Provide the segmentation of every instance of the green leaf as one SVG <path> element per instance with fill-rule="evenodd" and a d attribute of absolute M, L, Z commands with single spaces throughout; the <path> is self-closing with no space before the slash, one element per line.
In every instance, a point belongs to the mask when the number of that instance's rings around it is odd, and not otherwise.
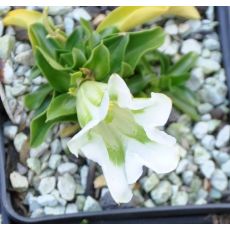
<path fill-rule="evenodd" d="M 124 78 L 129 76 L 133 74 L 134 72 L 133 68 L 127 63 L 125 62 L 120 63 L 122 64 L 121 69 L 121 76 Z"/>
<path fill-rule="evenodd" d="M 26 107 L 30 110 L 34 110 L 40 107 L 43 102 L 49 93 L 51 92 L 52 88 L 49 84 L 45 84 L 41 86 L 36 90 L 37 91 L 28 94 L 24 96 L 24 103 Z"/>
<path fill-rule="evenodd" d="M 64 71 L 56 70 L 58 69 L 53 68 L 50 63 L 43 55 L 44 54 L 40 49 L 36 49 L 35 57 L 36 61 L 36 63 L 42 73 L 47 79 L 53 88 L 59 92 L 67 92 L 70 84 L 70 75 Z"/>
<path fill-rule="evenodd" d="M 95 79 L 100 81 L 101 80 L 105 79 L 108 75 L 110 70 L 110 55 L 109 51 L 103 43 L 101 43 L 101 44 L 94 48 L 92 51 L 90 58 L 89 58 L 84 66 L 86 68 L 90 69 L 95 77 Z"/>
<path fill-rule="evenodd" d="M 109 49 L 110 55 L 110 73 L 116 73 L 120 74 L 121 72 L 122 67 L 122 63 L 124 59 L 125 51 L 129 41 L 129 36 L 127 33 L 126 35 L 122 34 L 117 34 L 117 36 L 114 36 L 105 40 L 104 41 L 105 46 Z M 124 77 L 123 74 L 122 76 Z"/>
<path fill-rule="evenodd" d="M 68 38 L 66 42 L 66 49 L 71 50 L 75 47 L 81 49 L 84 53 L 84 44 L 83 39 L 84 35 L 84 31 L 82 27 L 78 26 L 71 34 Z"/>
<path fill-rule="evenodd" d="M 47 37 L 48 34 L 46 30 L 42 24 L 40 23 L 36 23 L 32 25 L 29 28 L 28 32 L 30 41 L 33 47 L 34 50 L 36 46 L 37 47 L 38 47 L 45 51 L 47 54 L 54 58 L 56 58 L 56 49 L 60 49 L 61 48 L 61 44 L 59 42 L 52 38 Z"/>
<path fill-rule="evenodd" d="M 41 73 L 41 72 L 37 66 L 33 66 L 31 70 L 31 72 L 28 78 L 30 80 L 32 80 L 38 77 Z"/>
<path fill-rule="evenodd" d="M 84 54 L 81 50 L 77 48 L 73 48 L 72 52 L 73 60 L 73 65 L 72 67 L 73 69 L 77 69 L 84 65 L 85 61 L 86 63 L 86 58 Z"/>
<path fill-rule="evenodd" d="M 52 99 L 52 100 L 47 110 L 47 117 L 46 122 L 49 121 L 62 117 L 76 114 L 76 98 L 73 96 L 69 94 L 62 94 Z"/>
<path fill-rule="evenodd" d="M 70 121 L 76 122 L 77 120 L 77 116 L 75 115 L 64 117 L 59 118 L 61 119 L 57 119 L 47 122 L 46 121 L 46 110 L 40 114 L 35 117 L 32 121 L 30 127 L 30 144 L 32 148 L 38 147 L 40 145 L 44 142 L 50 130 L 55 124 L 59 122 Z"/>
<path fill-rule="evenodd" d="M 165 38 L 164 32 L 161 28 L 157 27 L 157 28 L 135 32 L 130 33 L 130 39 L 126 50 L 125 57 L 125 62 L 126 62 L 134 69 L 142 56 L 149 51 L 152 50 L 156 49 L 162 45 L 164 41 L 164 36 Z"/>
<path fill-rule="evenodd" d="M 174 65 L 168 70 L 167 75 L 181 75 L 181 74 L 189 71 L 194 65 L 196 61 L 198 56 L 197 54 L 193 52 L 189 52 L 189 53 L 185 55 Z"/>
<path fill-rule="evenodd" d="M 161 75 L 162 75 L 166 74 L 170 66 L 170 60 L 169 56 L 162 53 L 158 51 L 154 51 L 153 55 L 159 60 L 161 69 Z"/>

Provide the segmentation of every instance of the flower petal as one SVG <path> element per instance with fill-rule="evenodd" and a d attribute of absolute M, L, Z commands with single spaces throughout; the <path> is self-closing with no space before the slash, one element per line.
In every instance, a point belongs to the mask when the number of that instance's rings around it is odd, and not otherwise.
<path fill-rule="evenodd" d="M 137 123 L 142 126 L 145 130 L 150 127 L 164 126 L 167 121 L 171 111 L 172 105 L 172 103 L 169 97 L 165 96 L 164 94 L 156 93 L 151 93 L 151 98 L 147 99 L 133 99 L 132 102 L 129 107 L 132 111 L 134 115 L 134 117 Z"/>
<path fill-rule="evenodd" d="M 140 162 L 147 167 L 160 174 L 163 173 L 168 173 L 172 171 L 176 168 L 179 161 L 179 153 L 178 149 L 176 145 L 172 146 L 171 147 L 152 142 L 145 144 L 140 143 L 134 140 L 130 140 L 130 151 L 137 154 L 138 157 Z"/>
<path fill-rule="evenodd" d="M 145 130 L 147 135 L 150 140 L 155 141 L 160 144 L 166 145 L 168 146 L 172 146 L 176 144 L 176 139 L 173 137 L 167 134 L 167 133 L 156 128 L 149 128 Z"/>
<path fill-rule="evenodd" d="M 126 108 L 129 103 L 130 105 L 130 103 L 132 99 L 132 95 L 128 87 L 123 79 L 117 74 L 112 74 L 109 79 L 108 84 L 108 89 L 111 100 L 115 100 L 121 108 Z"/>
<path fill-rule="evenodd" d="M 94 135 L 93 136 L 93 137 L 90 142 L 89 142 L 81 148 L 82 153 L 88 158 L 96 162 L 101 165 L 102 169 L 104 175 L 109 189 L 114 200 L 118 203 L 126 203 L 130 201 L 132 197 L 132 193 L 130 188 L 128 184 L 125 172 L 124 165 L 120 165 L 118 166 L 112 163 L 109 158 L 105 145 L 101 137 Z"/>

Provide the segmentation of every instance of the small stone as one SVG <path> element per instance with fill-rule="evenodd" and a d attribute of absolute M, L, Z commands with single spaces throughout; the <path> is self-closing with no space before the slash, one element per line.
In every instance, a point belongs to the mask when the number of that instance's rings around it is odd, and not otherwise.
<path fill-rule="evenodd" d="M 4 65 L 3 72 L 3 81 L 5 84 L 9 84 L 13 83 L 13 82 L 15 78 L 15 76 L 11 61 L 9 60 L 7 60 Z"/>
<path fill-rule="evenodd" d="M 205 199 L 201 198 L 199 199 L 194 203 L 197 205 L 202 205 L 207 204 L 207 201 Z"/>
<path fill-rule="evenodd" d="M 182 175 L 182 177 L 184 184 L 189 185 L 190 185 L 193 179 L 194 173 L 193 171 L 187 170 L 189 171 L 184 171 Z"/>
<path fill-rule="evenodd" d="M 188 195 L 187 193 L 183 191 L 179 191 L 176 195 L 172 197 L 171 201 L 171 205 L 173 206 L 178 205 L 186 205 L 188 202 Z"/>
<path fill-rule="evenodd" d="M 201 87 L 204 82 L 204 74 L 201 68 L 197 67 L 198 68 L 194 68 L 191 72 L 191 76 L 190 78 L 186 83 L 186 84 L 192 91 L 196 91 L 197 90 Z"/>
<path fill-rule="evenodd" d="M 13 125 L 6 125 L 8 126 L 4 126 L 4 130 L 3 133 L 4 131 L 4 136 L 12 140 L 14 140 L 15 137 L 17 133 L 18 129 L 18 127 Z"/>
<path fill-rule="evenodd" d="M 51 155 L 48 163 L 49 168 L 53 169 L 54 170 L 57 168 L 61 161 L 61 155 L 53 154 L 55 155 Z"/>
<path fill-rule="evenodd" d="M 214 188 L 213 187 L 209 193 L 210 198 L 215 199 L 213 200 L 218 200 L 222 197 L 222 193 L 218 190 Z"/>
<path fill-rule="evenodd" d="M 210 159 L 210 155 L 207 151 L 206 149 L 199 145 L 195 145 L 197 146 L 194 146 L 193 153 L 194 151 L 194 162 L 197 164 L 202 164 L 209 159 Z"/>
<path fill-rule="evenodd" d="M 87 179 L 89 167 L 85 165 L 80 169 L 81 182 L 82 186 L 84 189 L 85 191 L 86 187 Z"/>
<path fill-rule="evenodd" d="M 205 48 L 205 49 L 202 50 L 202 52 L 201 56 L 204 58 L 210 58 L 211 54 L 211 51 L 210 50 Z"/>
<path fill-rule="evenodd" d="M 14 86 L 13 84 L 12 92 L 13 96 L 14 96 L 17 97 L 15 96 L 20 96 L 26 93 L 24 92 L 27 92 L 27 86 L 20 84 L 15 84 Z"/>
<path fill-rule="evenodd" d="M 149 199 L 144 202 L 144 207 L 149 208 L 155 207 L 155 205 L 151 199 Z"/>
<path fill-rule="evenodd" d="M 51 193 L 51 195 L 55 197 L 60 205 L 65 206 L 66 206 L 67 202 L 66 200 L 60 197 L 60 194 L 58 190 L 54 189 Z"/>
<path fill-rule="evenodd" d="M 17 151 L 17 152 L 21 152 L 23 148 L 23 147 L 27 141 L 27 137 L 24 133 L 20 132 L 22 133 L 19 133 L 15 136 L 14 141 L 14 146 Z"/>
<path fill-rule="evenodd" d="M 190 162 L 186 159 L 182 159 L 179 163 L 176 169 L 176 173 L 179 174 L 183 172 L 187 167 L 189 163 Z"/>
<path fill-rule="evenodd" d="M 17 172 L 18 170 L 19 174 L 24 175 L 28 172 L 28 168 L 23 165 L 24 164 L 18 163 L 17 164 Z"/>
<path fill-rule="evenodd" d="M 203 43 L 204 47 L 212 51 L 214 50 L 218 50 L 220 49 L 220 45 L 219 41 L 215 40 L 217 39 L 210 38 L 208 38 L 204 40 Z"/>
<path fill-rule="evenodd" d="M 78 196 L 76 201 L 77 207 L 79 211 L 83 211 L 83 210 L 85 203 L 86 199 L 85 196 L 81 195 L 79 196 Z"/>
<path fill-rule="evenodd" d="M 83 194 L 84 194 L 85 191 L 83 187 L 81 186 L 83 185 L 77 184 L 76 185 L 76 195 Z"/>
<path fill-rule="evenodd" d="M 49 6 L 48 10 L 48 14 L 54 16 L 58 15 L 62 15 L 66 14 L 72 10 L 72 7 L 70 6 Z"/>
<path fill-rule="evenodd" d="M 30 151 L 30 156 L 32 157 L 36 157 L 38 158 L 46 152 L 49 147 L 50 146 L 46 143 L 41 144 L 39 147 L 35 148 L 32 148 Z"/>
<path fill-rule="evenodd" d="M 43 217 L 44 215 L 45 214 L 43 209 L 41 208 L 35 210 L 31 213 L 30 217 L 33 218 Z"/>
<path fill-rule="evenodd" d="M 61 206 L 57 206 L 53 207 L 45 207 L 44 210 L 45 215 L 61 215 L 65 213 L 65 207 Z"/>
<path fill-rule="evenodd" d="M 164 53 L 171 56 L 175 56 L 178 52 L 179 48 L 179 43 L 176 41 L 172 41 L 174 42 L 171 42 L 170 46 L 169 46 L 165 49 Z"/>
<path fill-rule="evenodd" d="M 178 33 L 182 35 L 182 36 L 186 36 L 190 31 L 190 26 L 189 25 L 185 23 L 181 23 L 180 25 L 179 23 L 178 29 Z"/>
<path fill-rule="evenodd" d="M 96 177 L 94 181 L 94 187 L 95 189 L 105 187 L 106 185 L 106 181 L 104 175 L 99 175 L 101 176 Z"/>
<path fill-rule="evenodd" d="M 228 182 L 227 178 L 223 171 L 222 171 L 218 169 L 216 169 L 213 174 L 211 179 L 211 183 L 214 188 L 220 191 L 224 191 L 227 188 Z"/>
<path fill-rule="evenodd" d="M 229 154 L 225 152 L 222 152 L 217 150 L 213 150 L 212 153 L 213 158 L 221 165 L 228 161 L 230 158 Z"/>
<path fill-rule="evenodd" d="M 64 175 L 59 177 L 58 180 L 58 189 L 63 199 L 70 201 L 74 199 L 75 195 L 76 188 L 76 184 L 73 177 L 72 176 L 68 174 L 64 174 Z"/>
<path fill-rule="evenodd" d="M 77 206 L 75 203 L 71 203 L 67 205 L 66 208 L 65 214 L 66 213 L 67 214 L 71 214 L 79 212 L 78 211 Z"/>
<path fill-rule="evenodd" d="M 213 119 L 207 122 L 208 124 L 208 132 L 211 133 L 212 133 L 220 126 L 221 122 L 220 120 Z"/>
<path fill-rule="evenodd" d="M 157 187 L 153 190 L 152 189 L 151 196 L 151 197 L 156 204 L 162 204 L 168 201 L 172 194 L 172 190 L 171 185 L 168 181 L 161 181 Z"/>
<path fill-rule="evenodd" d="M 103 14 L 99 14 L 94 18 L 93 22 L 93 26 L 94 24 L 96 26 L 104 20 L 106 16 Z"/>
<path fill-rule="evenodd" d="M 204 121 L 196 123 L 193 129 L 193 133 L 197 139 L 201 139 L 208 133 L 208 129 L 209 127 L 207 122 L 202 122 Z"/>
<path fill-rule="evenodd" d="M 78 21 L 80 21 L 81 18 L 86 20 L 89 21 L 91 20 L 91 16 L 90 15 L 85 9 L 81 8 L 76 8 L 72 13 L 74 19 Z"/>
<path fill-rule="evenodd" d="M 215 146 L 215 137 L 212 135 L 205 135 L 202 140 L 201 142 L 204 147 L 208 150 L 213 150 Z"/>
<path fill-rule="evenodd" d="M 32 196 L 34 195 L 29 195 L 28 199 L 29 211 L 32 212 L 36 210 L 41 208 L 41 205 L 38 203 L 37 198 L 37 197 Z"/>
<path fill-rule="evenodd" d="M 98 211 L 101 211 L 102 209 L 100 205 L 95 199 L 90 196 L 86 196 L 88 197 L 86 198 L 84 206 L 83 211 L 96 211 L 94 212 Z"/>
<path fill-rule="evenodd" d="M 215 170 L 215 163 L 211 160 L 207 160 L 209 161 L 204 162 L 200 167 L 202 173 L 206 178 L 210 179 Z"/>
<path fill-rule="evenodd" d="M 228 161 L 222 164 L 221 167 L 222 171 L 228 176 L 230 176 L 230 160 L 228 160 Z"/>
<path fill-rule="evenodd" d="M 51 193 L 54 189 L 56 184 L 56 178 L 54 177 L 46 177 L 48 178 L 43 178 L 40 183 L 38 187 L 38 190 L 42 195 Z"/>
<path fill-rule="evenodd" d="M 185 23 L 189 25 L 190 28 L 192 33 L 194 33 L 199 32 L 199 31 L 201 27 L 201 21 L 199 20 L 187 20 Z"/>
<path fill-rule="evenodd" d="M 28 158 L 27 161 L 27 165 L 31 170 L 37 174 L 39 174 L 41 171 L 41 163 L 39 159 L 37 158 Z"/>
<path fill-rule="evenodd" d="M 180 178 L 176 173 L 172 172 L 172 174 L 171 172 L 168 178 L 169 180 L 172 184 L 180 186 L 182 183 Z"/>
<path fill-rule="evenodd" d="M 79 167 L 75 164 L 71 162 L 65 162 L 67 163 L 63 163 L 58 166 L 57 170 L 60 175 L 62 175 L 66 173 L 68 173 L 72 174 L 76 173 L 76 172 L 78 168 Z"/>
<path fill-rule="evenodd" d="M 208 74 L 207 75 L 214 73 L 212 72 L 216 72 L 219 71 L 221 67 L 219 63 L 215 61 L 210 59 L 206 59 L 201 57 L 199 57 L 196 63 L 196 66 L 201 67 L 203 70 L 204 74 Z"/>
<path fill-rule="evenodd" d="M 31 46 L 29 44 L 25 43 L 21 43 L 16 47 L 15 54 L 17 55 L 25 51 L 31 50 Z"/>
<path fill-rule="evenodd" d="M 230 137 L 230 125 L 226 125 L 218 132 L 216 142 L 216 147 L 220 148 L 226 146 L 228 143 L 229 145 Z"/>
<path fill-rule="evenodd" d="M 22 52 L 15 56 L 14 61 L 15 59 L 15 63 L 16 62 L 23 65 L 33 66 L 34 64 L 34 56 L 32 50 L 29 50 Z"/>
<path fill-rule="evenodd" d="M 215 16 L 214 11 L 214 6 L 208 6 L 208 10 L 207 8 L 206 13 L 207 19 L 211 20 L 209 21 L 214 21 Z"/>
<path fill-rule="evenodd" d="M 21 175 L 17 172 L 13 171 L 10 175 L 11 186 L 12 184 L 13 189 L 19 192 L 23 192 L 27 190 L 29 185 L 28 182 L 28 181 L 26 177 Z"/>
<path fill-rule="evenodd" d="M 7 60 L 9 57 L 13 49 L 15 42 L 15 38 L 13 36 L 9 35 L 5 35 L 1 37 L 0 38 L 0 58 L 4 60 Z"/>
<path fill-rule="evenodd" d="M 183 40 L 181 51 L 182 54 L 186 54 L 190 52 L 196 52 L 197 54 L 201 54 L 201 46 L 199 42 L 194 39 L 188 39 L 184 41 Z"/>
<path fill-rule="evenodd" d="M 201 114 L 205 114 L 210 112 L 211 110 L 212 112 L 213 106 L 213 105 L 209 103 L 205 103 L 198 105 L 198 110 L 200 113 Z"/>
<path fill-rule="evenodd" d="M 217 51 L 215 51 L 211 52 L 211 54 L 210 59 L 219 63 L 221 63 L 222 57 L 222 56 L 221 52 Z"/>
<path fill-rule="evenodd" d="M 170 35 L 177 35 L 178 33 L 178 28 L 174 21 L 172 20 L 168 20 L 170 21 L 166 22 L 165 27 L 164 29 L 166 30 L 164 31 Z"/>
<path fill-rule="evenodd" d="M 61 153 L 62 149 L 61 143 L 59 139 L 55 139 L 51 144 L 51 154 L 60 154 Z"/>
<path fill-rule="evenodd" d="M 44 207 L 45 206 L 53 207 L 57 205 L 58 203 L 57 199 L 53 196 L 50 194 L 46 194 L 44 195 L 38 196 L 37 199 L 38 204 L 39 204 Z"/>
<path fill-rule="evenodd" d="M 73 19 L 69 17 L 65 17 L 64 20 L 64 26 L 66 34 L 69 35 L 73 32 L 74 28 L 75 24 L 74 26 L 74 20 Z"/>
<path fill-rule="evenodd" d="M 146 179 L 143 184 L 143 189 L 146 190 L 144 191 L 148 193 L 149 192 L 153 189 L 159 184 L 159 180 L 156 174 L 154 172 L 153 174 L 146 178 Z"/>

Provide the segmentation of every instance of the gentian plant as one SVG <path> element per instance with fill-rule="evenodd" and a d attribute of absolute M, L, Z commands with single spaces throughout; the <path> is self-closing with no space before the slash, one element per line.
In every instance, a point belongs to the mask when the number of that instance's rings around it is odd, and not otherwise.
<path fill-rule="evenodd" d="M 136 26 L 162 15 L 173 15 L 195 18 L 200 18 L 198 13 L 194 7 L 118 7 L 94 30 L 88 21 L 82 19 L 72 34 L 68 36 L 56 26 L 48 16 L 46 10 L 42 13 L 23 9 L 12 10 L 4 19 L 5 25 L 21 26 L 27 29 L 29 37 L 34 53 L 36 64 L 33 69 L 30 79 L 36 78 L 40 73 L 48 81 L 35 91 L 25 96 L 24 101 L 27 108 L 35 112 L 30 127 L 30 143 L 32 148 L 38 146 L 43 143 L 49 131 L 55 124 L 63 122 L 73 122 L 79 125 L 79 131 L 67 144 L 71 152 L 76 155 L 80 154 L 98 163 L 101 167 L 112 196 L 117 203 L 129 202 L 132 197 L 130 185 L 136 182 L 142 173 L 142 167 L 146 166 L 158 173 L 168 173 L 176 168 L 179 158 L 179 153 L 175 138 L 171 137 L 160 129 L 166 123 L 171 111 L 172 103 L 170 97 L 179 109 L 189 102 L 191 106 L 195 106 L 195 99 L 188 92 L 184 84 L 189 77 L 189 71 L 196 58 L 195 54 L 191 53 L 185 56 L 173 66 L 168 57 L 156 50 L 163 44 L 165 35 L 161 27 L 156 27 L 133 32 L 128 31 Z M 195 108 L 182 109 L 193 118 L 197 118 Z M 160 75 L 156 75 L 153 68 L 156 62 L 160 62 L 161 70 Z"/>

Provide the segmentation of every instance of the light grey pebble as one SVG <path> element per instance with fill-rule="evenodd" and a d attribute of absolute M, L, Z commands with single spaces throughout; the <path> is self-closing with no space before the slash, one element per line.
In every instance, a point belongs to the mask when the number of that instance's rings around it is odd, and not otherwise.
<path fill-rule="evenodd" d="M 213 158 L 221 165 L 226 162 L 230 159 L 230 157 L 228 153 L 217 150 L 213 150 L 212 153 Z"/>
<path fill-rule="evenodd" d="M 32 148 L 30 151 L 30 156 L 33 157 L 37 157 L 37 158 L 44 154 L 48 149 L 49 147 L 50 146 L 46 143 L 42 143 L 41 145 L 36 148 Z"/>
<path fill-rule="evenodd" d="M 164 28 L 166 33 L 168 33 L 170 35 L 177 35 L 178 33 L 178 27 L 174 20 L 168 20 L 165 25 Z"/>
<path fill-rule="evenodd" d="M 35 61 L 34 60 L 34 56 L 32 50 L 27 50 L 25 51 L 20 53 L 16 55 L 14 59 L 15 61 L 16 62 L 20 64 L 29 66 L 33 66 Z"/>
<path fill-rule="evenodd" d="M 52 195 L 50 194 L 44 194 L 46 195 L 41 195 L 37 197 L 37 201 L 40 205 L 44 207 L 46 206 L 53 207 L 57 205 L 58 203 L 57 199 Z"/>
<path fill-rule="evenodd" d="M 214 119 L 210 120 L 206 123 L 208 123 L 208 132 L 211 133 L 212 133 L 220 126 L 221 122 L 220 120 L 219 120 Z"/>
<path fill-rule="evenodd" d="M 66 173 L 68 173 L 72 174 L 76 173 L 76 172 L 78 168 L 78 167 L 75 163 L 69 162 L 65 162 L 67 163 L 63 163 L 58 166 L 57 170 L 60 175 L 62 175 Z"/>
<path fill-rule="evenodd" d="M 176 195 L 172 197 L 171 201 L 171 205 L 173 206 L 180 205 L 186 205 L 188 202 L 188 194 L 184 191 L 179 191 Z"/>
<path fill-rule="evenodd" d="M 154 172 L 153 174 L 146 178 L 146 179 L 143 184 L 143 188 L 145 191 L 146 192 L 150 192 L 159 182 L 159 180 L 156 174 Z"/>
<path fill-rule="evenodd" d="M 55 189 L 51 192 L 51 196 L 52 194 L 57 200 L 60 205 L 65 206 L 66 206 L 67 202 L 66 200 L 61 197 L 60 198 L 60 194 L 58 190 L 56 189 Z"/>
<path fill-rule="evenodd" d="M 37 174 L 39 174 L 41 171 L 41 161 L 37 158 L 28 158 L 27 161 L 27 165 L 31 170 Z"/>
<path fill-rule="evenodd" d="M 214 188 L 220 191 L 224 191 L 227 187 L 228 183 L 227 177 L 224 173 L 224 172 L 219 169 L 216 169 L 213 174 L 211 179 L 211 183 Z"/>
<path fill-rule="evenodd" d="M 192 181 L 194 176 L 194 172 L 190 170 L 186 170 L 188 171 L 184 171 L 182 174 L 183 183 L 186 185 L 190 185 Z"/>
<path fill-rule="evenodd" d="M 200 20 L 196 20 L 190 19 L 192 20 L 187 20 L 185 23 L 189 25 L 190 28 L 192 33 L 199 32 L 199 31 L 201 27 L 201 21 Z"/>
<path fill-rule="evenodd" d="M 69 17 L 65 17 L 64 20 L 64 26 L 66 34 L 69 35 L 73 32 L 74 28 L 74 20 L 73 19 Z"/>
<path fill-rule="evenodd" d="M 50 169 L 47 169 L 43 171 L 39 176 L 40 180 L 41 179 L 55 175 L 54 174 L 54 170 Z"/>
<path fill-rule="evenodd" d="M 195 204 L 198 205 L 202 205 L 207 204 L 207 201 L 205 199 L 201 198 L 197 199 L 199 200 L 196 200 Z"/>
<path fill-rule="evenodd" d="M 201 54 L 201 45 L 197 40 L 193 39 L 189 38 L 191 39 L 188 39 L 184 41 L 183 41 L 181 49 L 181 53 L 184 54 L 186 54 L 190 52 L 196 52 L 197 54 Z"/>
<path fill-rule="evenodd" d="M 21 152 L 23 147 L 26 142 L 28 138 L 27 137 L 24 133 L 21 132 L 17 134 L 14 139 L 14 146 L 17 151 L 17 152 Z"/>
<path fill-rule="evenodd" d="M 230 160 L 227 161 L 221 165 L 221 168 L 224 173 L 228 176 L 230 176 Z"/>
<path fill-rule="evenodd" d="M 204 48 L 202 51 L 201 57 L 202 56 L 204 58 L 210 58 L 211 54 L 211 51 L 208 49 Z"/>
<path fill-rule="evenodd" d="M 172 194 L 172 189 L 171 184 L 167 181 L 161 181 L 157 187 L 153 190 L 152 189 L 151 196 L 151 197 L 156 204 L 162 204 L 168 201 Z"/>
<path fill-rule="evenodd" d="M 4 61 L 8 59 L 14 47 L 15 43 L 15 38 L 12 36 L 7 34 L 1 37 L 0 38 L 0 58 L 4 60 Z"/>
<path fill-rule="evenodd" d="M 49 6 L 48 10 L 48 14 L 54 16 L 58 15 L 62 15 L 66 14 L 72 10 L 72 7 L 70 6 Z"/>
<path fill-rule="evenodd" d="M 53 154 L 55 155 L 51 155 L 48 163 L 49 168 L 53 169 L 54 170 L 57 168 L 61 161 L 61 155 Z"/>
<path fill-rule="evenodd" d="M 180 186 L 182 183 L 180 177 L 174 172 L 170 173 L 170 174 L 168 178 L 169 180 L 172 184 Z"/>
<path fill-rule="evenodd" d="M 211 160 L 207 160 L 207 161 L 202 164 L 201 164 L 200 168 L 202 173 L 206 178 L 210 179 L 215 170 L 215 163 Z"/>
<path fill-rule="evenodd" d="M 25 94 L 25 91 L 26 93 L 28 89 L 27 86 L 26 86 L 22 84 L 15 84 L 14 86 L 13 84 L 12 91 L 13 96 L 16 96 L 14 97 L 19 96 Z"/>
<path fill-rule="evenodd" d="M 187 167 L 189 163 L 188 159 L 182 159 L 178 164 L 178 165 L 176 169 L 176 173 L 179 174 L 183 172 L 185 170 L 186 170 Z"/>
<path fill-rule="evenodd" d="M 205 58 L 199 57 L 196 63 L 196 66 L 201 67 L 203 70 L 204 74 L 207 74 L 208 75 L 213 73 L 219 71 L 221 67 L 219 63 L 211 59 L 207 59 Z"/>
<path fill-rule="evenodd" d="M 34 197 L 33 195 L 29 196 L 28 200 L 29 210 L 31 212 L 32 212 L 36 210 L 41 208 L 41 205 L 38 203 L 37 198 L 38 197 Z"/>
<path fill-rule="evenodd" d="M 198 105 L 198 111 L 201 113 L 199 114 L 204 114 L 208 113 L 213 109 L 213 105 L 209 103 L 205 103 Z"/>
<path fill-rule="evenodd" d="M 215 40 L 217 39 L 210 38 L 208 38 L 204 40 L 203 43 L 204 47 L 212 51 L 214 50 L 218 50 L 220 49 L 220 45 L 219 41 Z"/>
<path fill-rule="evenodd" d="M 192 131 L 195 136 L 197 139 L 201 139 L 208 133 L 209 129 L 208 123 L 206 122 L 201 121 L 201 122 L 196 123 Z"/>
<path fill-rule="evenodd" d="M 185 36 L 189 33 L 191 29 L 189 25 L 186 23 L 182 23 L 178 25 L 178 33 L 183 36 Z"/>
<path fill-rule="evenodd" d="M 214 188 L 212 188 L 209 193 L 210 198 L 215 199 L 213 200 L 219 199 L 223 196 L 222 195 L 221 191 L 218 190 Z"/>
<path fill-rule="evenodd" d="M 214 11 L 214 6 L 208 6 L 208 10 L 207 8 L 206 13 L 207 19 L 211 20 L 209 21 L 214 21 L 215 16 Z"/>
<path fill-rule="evenodd" d="M 91 15 L 83 8 L 75 8 L 77 9 L 73 10 L 72 14 L 74 19 L 78 21 L 80 21 L 81 18 L 86 20 L 89 21 L 92 19 Z"/>
<path fill-rule="evenodd" d="M 28 171 L 28 168 L 22 164 L 18 162 L 17 165 L 17 170 L 21 175 L 25 175 Z"/>
<path fill-rule="evenodd" d="M 219 63 L 221 63 L 222 57 L 222 56 L 221 52 L 217 51 L 212 51 L 211 54 L 210 59 Z"/>
<path fill-rule="evenodd" d="M 57 206 L 53 207 L 45 207 L 44 210 L 45 215 L 61 215 L 65 213 L 65 207 L 61 206 Z"/>
<path fill-rule="evenodd" d="M 58 180 L 58 189 L 60 193 L 62 198 L 68 201 L 70 201 L 74 199 L 76 190 L 76 183 L 73 177 L 69 174 L 64 174 L 64 175 L 59 177 Z"/>
<path fill-rule="evenodd" d="M 205 135 L 201 141 L 202 145 L 208 150 L 213 150 L 215 146 L 215 137 L 212 135 Z"/>
<path fill-rule="evenodd" d="M 78 212 L 77 205 L 74 203 L 70 203 L 68 204 L 67 204 L 65 213 L 67 214 L 71 214 L 76 213 Z"/>
<path fill-rule="evenodd" d="M 101 211 L 102 209 L 99 203 L 95 199 L 90 196 L 87 196 L 86 200 L 85 201 L 83 211 Z"/>
<path fill-rule="evenodd" d="M 202 122 L 203 121 L 207 121 L 211 120 L 212 117 L 211 116 L 208 112 L 207 114 L 203 114 L 201 117 Z"/>
<path fill-rule="evenodd" d="M 198 68 L 194 68 L 191 72 L 191 76 L 190 78 L 186 83 L 186 84 L 192 91 L 196 91 L 197 90 L 201 87 L 204 82 L 204 74 L 201 68 L 197 67 Z"/>
<path fill-rule="evenodd" d="M 5 84 L 9 84 L 13 83 L 14 79 L 15 81 L 15 76 L 12 64 L 13 63 L 9 60 L 8 60 L 4 63 L 3 72 L 3 81 Z"/>
<path fill-rule="evenodd" d="M 14 140 L 15 137 L 17 133 L 18 129 L 18 127 L 14 125 L 5 125 L 4 128 L 3 132 L 5 137 L 10 138 L 8 139 Z"/>
<path fill-rule="evenodd" d="M 225 146 L 230 143 L 230 125 L 226 125 L 218 132 L 216 142 L 216 147 L 220 148 Z"/>
<path fill-rule="evenodd" d="M 16 173 L 15 171 L 10 174 L 10 181 L 13 188 L 15 190 L 19 192 L 22 192 L 27 190 L 29 185 L 28 182 L 28 181 L 26 177 L 21 175 L 17 172 Z"/>
<path fill-rule="evenodd" d="M 80 171 L 81 181 L 82 186 L 84 189 L 85 191 L 86 187 L 88 173 L 88 169 L 89 170 L 88 166 L 84 165 L 85 166 L 81 167 Z"/>
<path fill-rule="evenodd" d="M 33 218 L 43 217 L 44 215 L 45 214 L 43 209 L 41 208 L 35 210 L 31 213 L 30 217 Z"/>
<path fill-rule="evenodd" d="M 195 145 L 193 149 L 194 157 L 194 162 L 197 164 L 202 164 L 208 160 L 209 158 L 210 160 L 210 155 L 208 151 L 204 148 L 198 144 L 196 145 Z"/>
<path fill-rule="evenodd" d="M 51 193 L 54 189 L 56 184 L 56 178 L 54 177 L 49 177 L 41 179 L 40 183 L 38 187 L 38 190 L 42 195 Z"/>
<path fill-rule="evenodd" d="M 16 56 L 17 55 L 21 53 L 26 51 L 31 50 L 31 46 L 29 44 L 25 43 L 21 43 L 16 47 L 15 52 Z"/>
<path fill-rule="evenodd" d="M 62 149 L 61 143 L 59 139 L 55 139 L 51 144 L 51 154 L 60 154 L 61 153 Z"/>
<path fill-rule="evenodd" d="M 76 193 L 77 195 L 82 194 L 84 194 L 85 191 L 81 184 L 76 184 Z M 101 196 L 102 196 L 102 195 L 101 194 Z"/>
<path fill-rule="evenodd" d="M 76 202 L 78 210 L 81 211 L 83 211 L 84 205 L 85 205 L 86 197 L 82 195 L 78 196 L 77 197 Z"/>
<path fill-rule="evenodd" d="M 170 45 L 171 46 L 169 46 L 165 49 L 164 53 L 171 56 L 175 56 L 178 52 L 179 48 L 179 43 L 176 41 L 172 41 Z"/>
<path fill-rule="evenodd" d="M 148 208 L 155 207 L 155 206 L 154 202 L 150 199 L 146 199 L 148 200 L 144 201 L 144 207 Z"/>

